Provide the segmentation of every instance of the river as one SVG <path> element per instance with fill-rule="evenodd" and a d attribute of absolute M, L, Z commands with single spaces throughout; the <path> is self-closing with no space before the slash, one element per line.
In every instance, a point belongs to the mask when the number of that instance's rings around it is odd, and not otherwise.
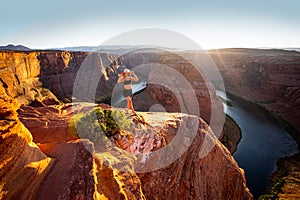
<path fill-rule="evenodd" d="M 270 187 L 269 175 L 276 170 L 276 161 L 281 157 L 292 155 L 298 151 L 298 145 L 287 132 L 277 124 L 270 114 L 254 104 L 245 102 L 235 97 L 226 95 L 221 91 L 217 91 L 217 95 L 228 101 L 227 106 L 224 102 L 224 111 L 235 120 L 241 129 L 242 133 L 242 137 L 233 156 L 238 163 L 240 167 L 244 169 L 245 171 L 248 187 L 256 199 Z"/>

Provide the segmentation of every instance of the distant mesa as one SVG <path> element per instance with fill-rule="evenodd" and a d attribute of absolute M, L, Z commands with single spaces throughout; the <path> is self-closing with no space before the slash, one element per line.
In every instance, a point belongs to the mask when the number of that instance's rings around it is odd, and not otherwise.
<path fill-rule="evenodd" d="M 0 50 L 7 50 L 22 51 L 29 51 L 33 50 L 25 46 L 21 45 L 16 45 L 11 44 L 4 46 L 0 46 Z"/>

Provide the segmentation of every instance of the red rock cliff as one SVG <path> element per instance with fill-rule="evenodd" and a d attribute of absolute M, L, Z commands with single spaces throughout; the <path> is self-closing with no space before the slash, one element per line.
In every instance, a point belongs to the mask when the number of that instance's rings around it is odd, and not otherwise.
<path fill-rule="evenodd" d="M 1 153 L 1 184 L 0 191 L 2 198 L 39 199 L 73 199 L 145 199 L 251 199 L 252 196 L 247 188 L 244 174 L 225 147 L 215 137 L 207 124 L 199 117 L 175 113 L 171 114 L 161 113 L 141 113 L 132 120 L 139 128 L 130 131 L 131 139 L 121 136 L 113 139 L 118 146 L 106 152 L 98 152 L 94 150 L 94 145 L 89 141 L 74 137 L 69 131 L 69 122 L 73 113 L 72 105 L 62 105 L 34 108 L 23 106 L 19 111 L 20 119 L 32 133 L 33 137 L 18 119 L 15 111 L 19 108 L 11 98 L 15 98 L 25 105 L 34 103 L 41 105 L 53 104 L 58 102 L 53 93 L 61 99 L 68 96 L 73 87 L 72 82 L 79 65 L 87 55 L 86 53 L 73 53 L 57 51 L 35 52 L 23 53 L 1 52 L 1 81 L 0 85 L 1 93 L 1 141 L 0 145 Z M 182 128 L 186 137 L 178 145 L 186 148 L 182 155 L 168 165 L 153 171 L 147 171 L 139 170 L 150 157 L 140 157 L 141 154 L 155 152 L 173 141 L 176 134 Z M 108 79 L 104 78 L 101 87 L 112 88 L 116 78 L 116 62 L 105 72 Z M 99 57 L 92 57 L 91 62 L 95 58 L 95 62 L 109 62 L 115 58 L 104 54 Z M 189 74 L 188 70 L 175 66 L 175 59 L 173 68 L 184 74 L 189 80 L 193 80 L 193 74 Z M 151 87 L 147 93 L 155 100 L 167 107 L 168 103 L 165 99 L 156 98 Z M 204 88 L 208 91 L 205 84 L 193 82 L 195 89 Z M 163 62 L 174 58 L 167 55 L 159 58 Z M 200 105 L 202 109 L 211 110 L 210 104 Z M 22 151 L 17 151 L 11 144 L 23 147 Z M 173 159 L 170 155 L 161 160 L 163 162 Z M 177 124 L 188 121 L 188 125 L 182 127 Z M 196 134 L 192 137 L 188 136 L 191 131 Z M 120 166 L 125 166 L 127 170 L 120 170 Z M 204 97 L 199 91 L 197 98 Z M 161 117 L 168 119 L 160 121 Z M 83 105 L 78 104 L 80 110 Z"/>
<path fill-rule="evenodd" d="M 300 131 L 300 53 L 295 51 L 273 50 L 243 49 L 224 49 L 226 50 L 211 51 L 210 54 L 216 63 L 222 74 L 224 79 L 226 90 L 231 93 L 258 104 L 277 115 Z"/>
<path fill-rule="evenodd" d="M 128 133 L 131 137 L 119 136 L 114 137 L 117 146 L 105 152 L 95 152 L 96 174 L 97 195 L 101 195 L 111 199 L 121 199 L 126 197 L 130 199 L 244 199 L 252 199 L 252 196 L 247 188 L 244 173 L 238 166 L 227 149 L 216 138 L 207 124 L 199 117 L 176 113 L 146 113 L 140 112 L 136 117 L 132 117 L 135 129 Z M 41 133 L 44 137 L 35 137 L 35 142 L 37 142 L 44 153 L 59 160 L 57 164 L 41 185 L 40 197 L 50 195 L 47 187 L 54 191 L 58 191 L 59 186 L 50 184 L 54 182 L 64 182 L 78 171 L 82 172 L 82 168 L 76 168 L 77 165 L 68 165 L 68 169 L 70 176 L 58 178 L 61 168 L 68 163 L 78 162 L 82 159 L 86 166 L 92 166 L 88 163 L 93 163 L 92 158 L 83 156 L 89 155 L 85 150 L 78 147 L 81 151 L 79 160 L 73 161 L 74 149 L 78 140 L 69 138 L 66 142 L 59 138 L 57 144 L 48 141 L 57 134 L 64 137 L 71 133 L 65 132 L 62 123 L 60 129 L 56 129 L 54 125 L 58 119 L 70 119 L 74 110 L 84 110 L 80 104 L 72 109 L 68 106 L 55 106 L 35 108 L 34 109 L 25 107 L 20 111 L 20 118 L 27 125 L 28 129 L 34 131 L 36 136 Z M 144 169 L 149 169 L 156 165 L 149 157 L 139 156 L 159 150 L 173 141 L 181 148 L 186 149 L 181 156 L 163 167 L 153 171 Z M 163 163 L 173 159 L 173 155 L 169 154 L 163 158 L 157 155 L 151 159 L 159 159 Z M 181 130 L 185 137 L 176 143 L 175 137 Z M 42 126 L 37 130 L 35 124 L 44 122 L 48 120 L 48 126 Z M 38 117 L 37 113 L 43 113 L 43 118 Z M 30 122 L 26 122 L 27 118 L 30 117 Z M 91 148 L 88 144 L 84 146 Z"/>
<path fill-rule="evenodd" d="M 36 135 L 40 135 L 47 134 L 48 141 L 43 137 L 34 137 L 34 143 L 30 133 L 24 125 L 18 119 L 16 110 L 19 106 L 17 102 L 6 95 L 2 87 L 0 87 L 0 155 L 0 199 L 19 199 L 23 200 L 34 199 L 135 199 L 145 199 L 140 186 L 140 180 L 134 172 L 121 172 L 111 166 L 107 166 L 102 163 L 118 160 L 112 155 L 94 157 L 94 152 L 93 145 L 90 141 L 67 137 L 68 133 L 64 133 L 62 136 L 58 137 L 65 129 L 58 129 L 52 126 L 52 130 L 40 128 Z M 51 118 L 53 109 L 47 107 L 48 111 L 43 118 Z M 41 122 L 42 116 L 38 116 L 34 119 L 31 114 L 32 122 Z M 56 123 L 53 119 L 48 120 L 52 125 Z M 40 142 L 38 147 L 35 142 Z M 59 124 L 60 128 L 63 125 Z"/>
<path fill-rule="evenodd" d="M 19 120 L 17 117 L 16 109 L 20 106 L 18 103 L 10 98 L 4 93 L 4 89 L 0 86 L 0 161 L 0 199 L 35 199 L 39 189 L 39 186 L 51 169 L 54 163 L 53 160 L 42 153 L 35 143 L 32 142 L 32 137 L 30 133 Z"/>
<path fill-rule="evenodd" d="M 88 63 L 87 65 L 92 63 L 93 69 L 86 69 L 86 71 L 97 70 L 97 72 L 102 72 L 100 83 L 98 89 L 101 93 L 98 92 L 97 100 L 102 100 L 109 96 L 117 78 L 116 70 L 120 61 L 117 56 L 107 54 L 103 54 L 79 52 L 57 51 L 36 51 L 28 52 L 0 51 L 0 81 L 5 88 L 5 92 L 11 97 L 17 99 L 18 102 L 25 105 L 31 104 L 35 106 L 41 106 L 55 104 L 59 103 L 58 99 L 67 102 L 71 100 L 74 82 L 76 77 L 76 75 L 84 60 L 89 56 Z M 89 79 L 83 81 L 89 81 Z"/>

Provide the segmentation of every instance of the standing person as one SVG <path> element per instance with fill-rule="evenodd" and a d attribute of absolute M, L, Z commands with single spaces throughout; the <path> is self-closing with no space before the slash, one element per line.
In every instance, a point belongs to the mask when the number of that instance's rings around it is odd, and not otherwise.
<path fill-rule="evenodd" d="M 120 75 L 118 79 L 118 83 L 123 83 L 124 88 L 123 93 L 124 98 L 127 100 L 127 108 L 133 111 L 134 113 L 134 110 L 132 100 L 132 94 L 133 96 L 132 89 L 132 81 L 138 81 L 138 77 L 135 75 L 134 71 L 130 71 L 129 69 L 124 69 L 124 70 Z"/>

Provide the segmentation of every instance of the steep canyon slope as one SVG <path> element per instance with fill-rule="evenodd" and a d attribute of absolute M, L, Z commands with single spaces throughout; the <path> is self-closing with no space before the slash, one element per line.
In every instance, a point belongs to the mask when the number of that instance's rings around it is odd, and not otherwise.
<path fill-rule="evenodd" d="M 292 136 L 298 144 L 298 148 L 300 148 L 300 58 L 300 52 L 294 51 L 288 51 L 272 49 L 268 50 L 248 49 L 222 49 L 224 50 L 210 51 L 209 53 L 219 68 L 224 80 L 226 91 L 244 99 L 255 103 L 261 106 L 271 112 L 275 118 L 280 118 L 279 123 L 288 129 Z M 300 170 L 298 166 L 300 162 L 300 157 L 299 152 L 291 157 L 282 158 L 277 162 L 278 170 L 270 177 L 273 183 L 273 187 L 272 191 L 278 193 L 279 199 L 299 199 L 299 192 Z M 280 183 L 283 183 L 280 187 Z"/>
<path fill-rule="evenodd" d="M 300 52 L 293 51 L 275 50 L 242 49 L 241 49 L 226 49 L 222 50 L 214 51 L 209 52 L 219 69 L 224 79 L 225 86 L 227 91 L 235 95 L 258 104 L 270 111 L 274 113 L 275 116 L 279 117 L 287 122 L 299 131 L 300 131 Z"/>

